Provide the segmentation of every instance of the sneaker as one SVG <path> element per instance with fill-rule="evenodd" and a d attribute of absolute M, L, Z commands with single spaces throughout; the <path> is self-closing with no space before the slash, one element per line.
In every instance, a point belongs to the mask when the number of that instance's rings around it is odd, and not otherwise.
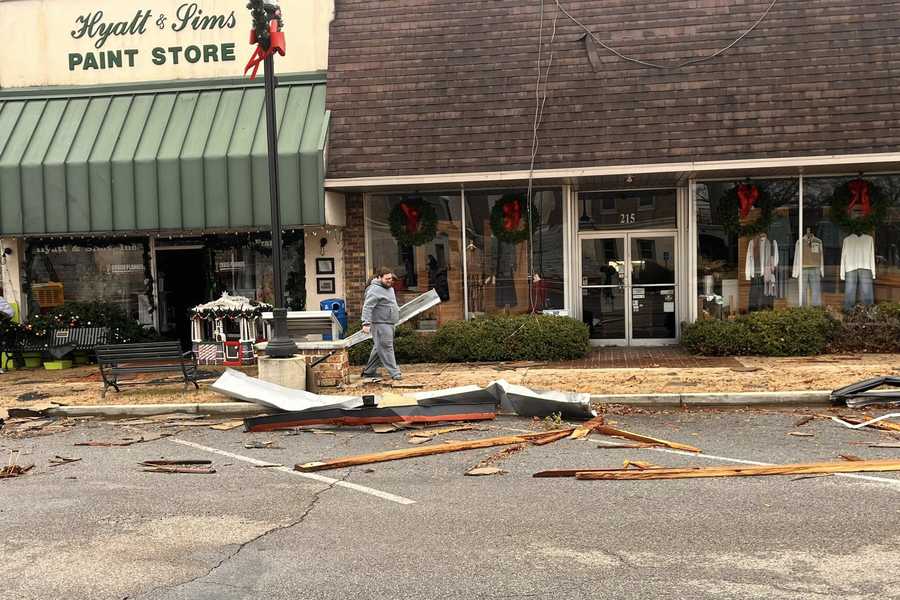
<path fill-rule="evenodd" d="M 402 375 L 395 375 L 397 376 L 392 376 L 391 379 L 395 381 L 400 381 L 403 379 Z"/>
<path fill-rule="evenodd" d="M 377 373 L 375 374 L 370 374 L 364 371 L 363 371 L 360 376 L 360 377 L 364 379 L 371 378 L 376 378 L 378 377 Z"/>

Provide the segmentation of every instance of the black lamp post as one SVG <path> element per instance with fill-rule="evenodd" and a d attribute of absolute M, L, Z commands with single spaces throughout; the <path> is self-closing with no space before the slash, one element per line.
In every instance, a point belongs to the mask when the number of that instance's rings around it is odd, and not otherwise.
<path fill-rule="evenodd" d="M 272 336 L 267 345 L 266 354 L 273 358 L 286 358 L 294 356 L 296 352 L 296 346 L 287 331 L 286 313 L 282 275 L 282 244 L 278 174 L 277 125 L 276 121 L 274 58 L 275 51 L 284 54 L 284 37 L 280 30 L 283 25 L 280 8 L 276 5 L 260 0 L 250 0 L 247 6 L 251 11 L 254 23 L 254 28 L 251 34 L 251 41 L 258 44 L 257 50 L 244 71 L 254 68 L 253 79 L 260 58 L 263 58 L 266 124 L 267 129 L 269 185 L 271 212 L 271 229 L 274 301 Z"/>

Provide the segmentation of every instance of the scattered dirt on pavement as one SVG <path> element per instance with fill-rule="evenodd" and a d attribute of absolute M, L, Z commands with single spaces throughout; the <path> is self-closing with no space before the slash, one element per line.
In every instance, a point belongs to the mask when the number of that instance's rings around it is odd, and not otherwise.
<path fill-rule="evenodd" d="M 900 355 L 892 354 L 854 356 L 835 355 L 795 358 L 738 358 L 744 368 L 718 367 L 674 368 L 555 368 L 538 364 L 522 366 L 491 364 L 435 364 L 403 365 L 404 385 L 418 384 L 423 391 L 473 384 L 484 385 L 498 379 L 535 388 L 610 394 L 832 390 L 866 378 L 885 375 L 900 375 Z M 191 388 L 185 391 L 181 383 L 123 386 L 121 394 L 111 390 L 104 399 L 100 394 L 102 387 L 97 366 L 89 365 L 62 371 L 24 370 L 0 374 L 0 407 L 27 406 L 29 401 L 18 398 L 37 398 L 66 405 L 185 403 L 222 402 L 224 397 L 209 390 L 209 385 L 221 369 L 206 367 L 211 377 L 201 381 L 199 392 Z M 322 393 L 344 394 L 381 393 L 392 388 L 381 384 L 363 384 L 354 367 L 350 385 L 342 388 L 322 389 Z M 145 381 L 159 379 L 159 374 L 147 374 Z M 256 368 L 243 368 L 248 374 L 255 376 Z"/>

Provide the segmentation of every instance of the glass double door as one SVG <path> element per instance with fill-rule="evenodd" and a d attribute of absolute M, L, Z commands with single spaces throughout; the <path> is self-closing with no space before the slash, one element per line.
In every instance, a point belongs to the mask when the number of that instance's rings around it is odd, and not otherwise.
<path fill-rule="evenodd" d="M 592 343 L 602 345 L 634 345 L 672 342 L 677 339 L 675 233 L 620 232 L 614 233 L 592 233 L 579 235 L 579 254 L 582 319 L 589 326 Z"/>

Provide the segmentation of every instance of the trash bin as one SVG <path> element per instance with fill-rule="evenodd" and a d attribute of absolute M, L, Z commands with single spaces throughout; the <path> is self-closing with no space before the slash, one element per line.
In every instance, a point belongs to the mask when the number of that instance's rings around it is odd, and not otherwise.
<path fill-rule="evenodd" d="M 346 300 L 339 298 L 332 298 L 320 301 L 320 310 L 333 312 L 336 318 L 342 327 L 342 338 L 346 336 L 348 324 L 346 308 Z M 331 335 L 324 335 L 322 339 L 331 340 Z"/>

